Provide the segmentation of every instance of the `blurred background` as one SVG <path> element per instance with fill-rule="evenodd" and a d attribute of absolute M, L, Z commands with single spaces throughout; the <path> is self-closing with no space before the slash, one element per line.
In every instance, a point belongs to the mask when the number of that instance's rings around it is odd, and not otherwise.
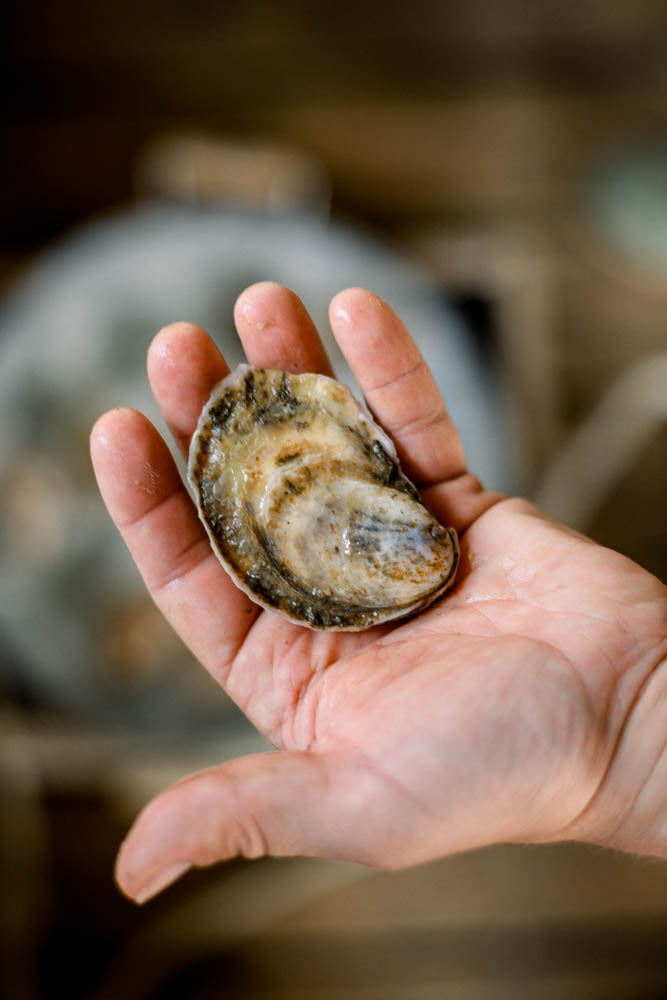
<path fill-rule="evenodd" d="M 0 993 L 11 998 L 260 998 L 264 1000 L 562 998 L 658 998 L 667 989 L 667 871 L 664 864 L 575 845 L 533 848 L 499 846 L 396 875 L 306 860 L 230 864 L 192 874 L 141 911 L 122 899 L 111 882 L 114 853 L 136 810 L 164 784 L 200 767 L 264 745 L 159 619 L 98 500 L 87 456 L 88 429 L 101 410 L 118 403 L 139 406 L 161 425 L 145 385 L 144 357 L 155 330 L 172 319 L 189 318 L 207 327 L 233 363 L 242 357 L 230 319 L 234 299 L 247 284 L 266 277 L 287 283 L 305 300 L 330 345 L 325 313 L 330 296 L 345 285 L 364 284 L 388 299 L 408 324 L 429 361 L 461 430 L 471 466 L 490 485 L 531 495 L 554 514 L 667 579 L 667 430 L 667 10 L 663 0 L 587 0 L 565 5 L 554 0 L 428 0 L 311 4 L 301 0 L 93 2 L 8 3 L 3 59 L 6 149 L 0 199 L 0 494 L 2 501 L 0 595 Z M 333 350 L 341 378 L 350 375 Z"/>

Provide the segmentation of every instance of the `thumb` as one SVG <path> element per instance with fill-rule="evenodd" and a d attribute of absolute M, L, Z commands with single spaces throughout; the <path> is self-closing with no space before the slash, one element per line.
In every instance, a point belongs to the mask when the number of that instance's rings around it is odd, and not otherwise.
<path fill-rule="evenodd" d="M 355 768 L 354 781 L 341 783 L 355 789 L 353 796 L 340 796 L 340 770 L 347 770 L 326 753 L 278 751 L 240 758 L 192 775 L 164 791 L 144 808 L 120 849 L 116 867 L 117 884 L 125 894 L 141 904 L 165 888 L 193 866 L 204 866 L 237 856 L 245 857 L 310 855 L 347 860 L 368 860 L 358 856 L 358 830 L 369 825 L 361 814 L 370 791 L 363 779 L 364 768 Z"/>

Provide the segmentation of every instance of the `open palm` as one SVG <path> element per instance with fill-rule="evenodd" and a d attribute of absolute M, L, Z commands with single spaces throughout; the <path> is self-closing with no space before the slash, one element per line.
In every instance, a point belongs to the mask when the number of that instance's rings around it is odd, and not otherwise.
<path fill-rule="evenodd" d="M 133 898 L 148 898 L 192 865 L 204 865 L 231 856 L 308 854 L 396 867 L 501 840 L 534 841 L 579 837 L 658 854 L 667 853 L 665 773 L 667 610 L 664 586 L 636 565 L 546 519 L 527 503 L 487 491 L 466 471 L 462 448 L 432 378 L 408 333 L 387 305 L 366 291 L 351 289 L 331 302 L 331 327 L 378 420 L 394 438 L 404 468 L 437 518 L 461 532 L 462 562 L 454 591 L 412 621 L 354 633 L 313 632 L 256 607 L 232 582 L 215 557 L 165 444 L 146 419 L 132 410 L 113 410 L 98 421 L 92 435 L 92 455 L 101 491 L 156 603 L 194 653 L 278 751 L 227 762 L 187 779 L 158 796 L 143 812 L 122 847 L 117 870 L 119 884 Z M 210 389 L 229 371 L 213 342 L 198 326 L 180 323 L 160 331 L 149 351 L 149 378 L 164 415 L 184 452 Z M 329 363 L 310 319 L 296 295 L 279 286 L 265 282 L 244 292 L 234 315 L 249 361 L 254 365 L 330 373 Z"/>

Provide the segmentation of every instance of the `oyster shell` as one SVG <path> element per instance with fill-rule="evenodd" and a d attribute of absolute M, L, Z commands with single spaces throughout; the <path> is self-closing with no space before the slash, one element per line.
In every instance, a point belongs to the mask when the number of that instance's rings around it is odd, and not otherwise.
<path fill-rule="evenodd" d="M 191 443 L 188 474 L 198 509 L 217 556 L 241 589 L 262 606 L 315 629 L 359 630 L 424 609 L 452 583 L 458 562 L 458 545 L 455 530 L 441 527 L 420 500 L 417 491 L 401 471 L 393 444 L 343 385 L 325 376 L 253 368 L 243 364 L 217 385 L 203 411 Z"/>

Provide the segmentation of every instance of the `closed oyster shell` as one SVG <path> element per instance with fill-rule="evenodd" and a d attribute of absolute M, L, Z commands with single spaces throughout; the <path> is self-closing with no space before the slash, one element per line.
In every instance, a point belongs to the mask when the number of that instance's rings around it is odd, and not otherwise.
<path fill-rule="evenodd" d="M 424 609 L 452 583 L 458 562 L 458 545 L 455 530 L 440 526 L 420 500 L 416 489 L 401 471 L 394 445 L 344 386 L 329 377 L 313 374 L 293 374 L 242 365 L 217 385 L 203 411 L 191 443 L 188 474 L 197 506 L 216 554 L 240 588 L 261 606 L 315 629 L 359 630 Z"/>

